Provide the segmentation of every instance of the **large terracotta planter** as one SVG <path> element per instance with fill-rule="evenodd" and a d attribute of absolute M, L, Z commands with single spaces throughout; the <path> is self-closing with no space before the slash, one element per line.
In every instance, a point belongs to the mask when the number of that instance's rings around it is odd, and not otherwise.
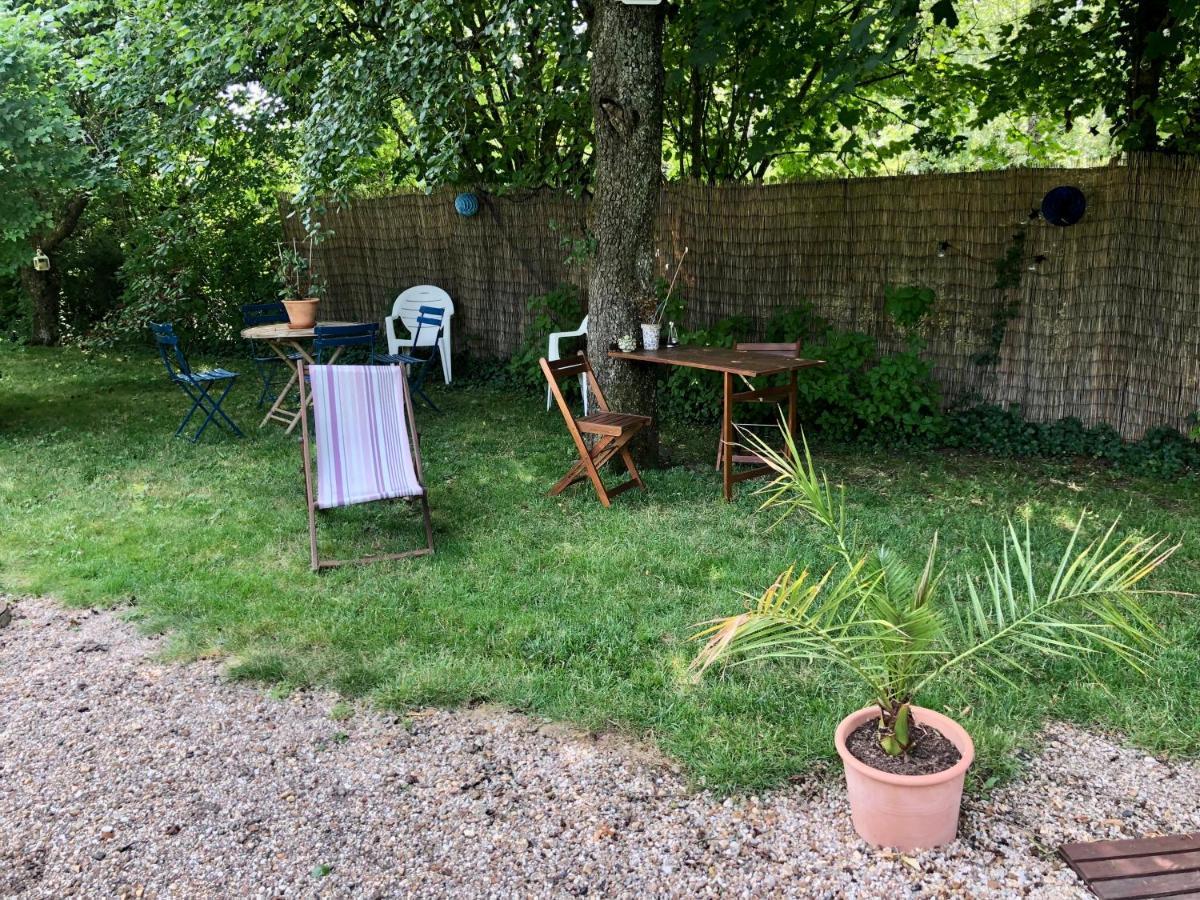
<path fill-rule="evenodd" d="M 308 299 L 286 299 L 282 301 L 289 317 L 289 328 L 296 330 L 313 328 L 315 324 L 319 299 L 310 298 Z"/>
<path fill-rule="evenodd" d="M 878 770 L 860 761 L 847 750 L 846 741 L 851 733 L 866 722 L 879 717 L 879 708 L 871 705 L 842 719 L 835 733 L 835 745 L 844 767 L 854 829 L 868 843 L 905 851 L 932 848 L 954 841 L 956 835 L 965 773 L 973 761 L 974 747 L 970 736 L 957 722 L 935 711 L 916 706 L 911 707 L 915 722 L 934 727 L 956 746 L 962 757 L 951 769 L 928 775 L 896 775 Z"/>

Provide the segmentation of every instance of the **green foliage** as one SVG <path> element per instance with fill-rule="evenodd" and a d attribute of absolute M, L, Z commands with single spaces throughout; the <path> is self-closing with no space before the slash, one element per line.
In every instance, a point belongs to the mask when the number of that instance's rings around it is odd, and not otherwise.
<path fill-rule="evenodd" d="M 735 0 L 695 0 L 674 6 L 664 38 L 666 132 L 672 145 L 667 158 L 679 175 L 712 182 L 764 177 L 781 157 L 805 171 L 834 171 L 880 151 L 877 143 L 866 136 L 891 119 L 879 101 L 881 85 L 904 76 L 921 62 L 916 51 L 931 24 L 915 0 L 867 0 L 849 7 L 794 0 L 749 4 Z"/>
<path fill-rule="evenodd" d="M 777 474 L 759 493 L 767 496 L 762 508 L 800 512 L 828 532 L 836 563 L 817 579 L 789 567 L 744 613 L 718 620 L 694 637 L 708 641 L 692 664 L 697 677 L 717 662 L 787 659 L 833 665 L 858 682 L 865 696 L 881 708 L 880 745 L 890 756 L 909 751 L 909 707 L 940 680 L 969 681 L 982 688 L 1014 685 L 1013 673 L 1031 674 L 1031 667 L 1044 659 L 1112 654 L 1139 671 L 1165 639 L 1142 603 L 1149 593 L 1141 583 L 1180 547 L 1160 538 L 1132 535 L 1115 540 L 1116 522 L 1100 537 L 1077 550 L 1085 519 L 1081 515 L 1060 558 L 1043 561 L 1035 551 L 1028 522 L 1022 535 L 1010 521 L 996 550 L 988 546 L 986 564 L 948 576 L 937 567 L 938 539 L 934 534 L 922 559 L 904 559 L 884 545 L 863 545 L 846 510 L 844 491 L 831 489 L 825 475 L 817 471 L 806 444 L 801 455 L 788 431 L 780 428 L 789 452 L 785 456 L 752 434 L 748 442 Z"/>
<path fill-rule="evenodd" d="M 31 331 L 31 312 L 28 300 L 21 288 L 18 278 L 14 275 L 0 275 L 0 338 L 15 342 L 24 340 Z"/>
<path fill-rule="evenodd" d="M 776 311 L 765 325 L 765 341 L 770 342 L 789 342 L 796 341 L 807 342 L 828 332 L 830 327 L 827 321 L 817 314 L 812 304 L 806 301 L 801 301 L 793 306 Z"/>
<path fill-rule="evenodd" d="M 240 305 L 276 299 L 279 290 L 273 267 L 278 264 L 276 249 L 280 234 L 274 194 L 280 170 L 264 161 L 238 166 L 237 144 L 217 144 L 205 161 L 198 191 L 193 171 L 186 169 L 153 181 L 139 179 L 128 197 L 131 218 L 124 230 L 125 255 L 120 274 L 124 285 L 121 302 L 84 338 L 100 347 L 144 340 L 147 321 L 173 320 L 192 345 L 235 341 L 241 323 Z"/>
<path fill-rule="evenodd" d="M 1067 418 L 1044 424 L 1023 420 L 1019 407 L 1004 408 L 993 405 L 983 405 L 948 413 L 941 442 L 944 446 L 1006 457 L 1086 458 L 1108 463 L 1123 471 L 1135 474 L 1169 478 L 1177 477 L 1189 471 L 1200 471 L 1200 443 L 1169 427 L 1152 428 L 1138 441 L 1125 443 L 1111 426 L 1103 424 L 1087 428 L 1076 418 Z"/>
<path fill-rule="evenodd" d="M 588 231 L 579 234 L 551 219 L 548 224 L 550 231 L 559 236 L 559 246 L 565 253 L 564 264 L 569 266 L 588 267 L 595 256 L 597 247 L 597 239 Z"/>
<path fill-rule="evenodd" d="M 1017 317 L 1021 308 L 1014 291 L 1020 286 L 1025 266 L 1025 247 L 1027 239 L 1026 229 L 1022 227 L 1015 231 L 1005 252 L 994 263 L 996 278 L 992 288 L 999 292 L 999 300 L 991 314 L 991 323 L 986 347 L 972 356 L 972 361 L 979 366 L 994 366 L 999 362 L 1000 352 L 1009 322 Z"/>
<path fill-rule="evenodd" d="M 932 373 L 932 367 L 913 350 L 879 356 L 878 363 L 864 370 L 858 383 L 859 395 L 852 410 L 865 422 L 865 434 L 888 436 L 905 440 L 929 440 L 936 437 L 940 429 L 940 401 L 938 387 Z"/>
<path fill-rule="evenodd" d="M 1086 120 L 1095 110 L 1102 110 L 1119 148 L 1127 151 L 1164 149 L 1175 152 L 1200 151 L 1200 124 L 1195 103 L 1200 77 L 1200 4 L 1183 0 L 1047 0 L 1032 4 L 1025 16 L 1000 28 L 995 52 L 971 78 L 980 96 L 979 119 L 990 120 L 1012 113 L 1033 117 L 1050 116 L 1070 130 L 1076 120 Z"/>
<path fill-rule="evenodd" d="M 374 187 L 364 180 L 386 177 L 392 185 L 417 183 L 505 188 L 542 186 L 577 187 L 589 179 L 591 107 L 587 97 L 587 38 L 579 6 L 516 0 L 424 0 L 418 3 L 333 4 L 319 0 L 234 4 L 211 0 L 152 0 L 139 6 L 136 39 L 142 43 L 141 60 L 131 57 L 128 81 L 170 93 L 172 103 L 162 114 L 176 127 L 186 127 L 229 82 L 257 83 L 280 102 L 303 138 L 299 161 L 301 206 L 316 205 L 325 192 L 344 197 Z"/>
<path fill-rule="evenodd" d="M 83 89 L 55 18 L 25 8 L 15 9 L 5 0 L 0 0 L 0 274 L 30 265 L 37 238 L 51 227 L 68 198 L 100 188 L 112 177 L 111 166 L 89 138 L 83 118 L 73 104 L 75 91 Z"/>
<path fill-rule="evenodd" d="M 520 387 L 532 391 L 545 389 L 545 378 L 538 365 L 538 360 L 546 355 L 549 335 L 554 332 L 575 330 L 584 316 L 584 304 L 579 291 L 574 285 L 560 284 L 548 293 L 530 298 L 525 305 L 531 318 L 522 348 L 510 359 L 505 370 L 507 377 Z M 568 346 L 562 346 L 563 357 L 576 351 Z"/>
<path fill-rule="evenodd" d="M 61 315 L 64 325 L 63 340 L 80 341 L 109 316 L 120 309 L 125 300 L 125 249 L 122 239 L 125 228 L 122 211 L 116 198 L 107 196 L 90 204 L 88 212 L 72 239 L 61 246 L 57 256 L 57 262 L 62 280 Z"/>
<path fill-rule="evenodd" d="M 862 333 L 837 331 L 815 316 L 806 304 L 788 314 L 795 319 L 784 327 L 775 319 L 766 332 L 786 340 L 803 339 L 815 329 L 817 333 L 804 343 L 801 356 L 825 360 L 825 366 L 805 372 L 798 382 L 801 420 L 811 424 L 823 435 L 838 441 L 873 440 L 883 437 L 892 440 L 927 441 L 936 436 L 940 428 L 939 395 L 930 364 L 919 357 L 919 343 L 913 338 L 905 351 L 881 354 L 874 339 Z M 924 320 L 936 299 L 932 290 L 917 286 L 890 287 L 885 288 L 885 309 L 903 328 L 914 329 Z"/>
<path fill-rule="evenodd" d="M 918 327 L 924 320 L 930 311 L 935 300 L 935 293 L 932 289 L 918 285 L 889 285 L 884 287 L 884 310 L 902 329 L 909 330 Z"/>
<path fill-rule="evenodd" d="M 14 54 L 0 52 L 0 59 L 23 66 L 0 76 L 0 92 L 22 93 L 28 103 L 0 103 L 0 146 L 15 136 L 48 141 L 36 154 L 19 151 L 23 166 L 28 159 L 54 171 L 47 174 L 0 164 L 0 209 L 8 229 L 0 237 L 0 258 L 16 240 L 18 251 L 6 264 L 26 262 L 28 242 L 54 228 L 67 198 L 84 196 L 90 201 L 80 223 L 50 257 L 62 284 L 61 315 L 65 338 L 107 345 L 131 339 L 145 340 L 144 325 L 149 319 L 172 319 L 204 341 L 221 341 L 233 338 L 240 304 L 267 299 L 274 293 L 269 272 L 278 236 L 278 196 L 289 176 L 285 158 L 295 138 L 278 102 L 255 86 L 232 81 L 233 69 L 204 82 L 184 62 L 195 59 L 175 40 L 188 31 L 195 11 L 172 5 L 83 0 L 67 4 L 30 4 L 15 26 L 6 4 L 0 4 L 0 41 L 14 41 Z M 39 118 L 48 120 L 44 129 L 29 125 Z M 6 313 L 3 327 L 16 328 Z M 9 173 L 21 183 L 8 185 Z"/>
<path fill-rule="evenodd" d="M 301 247 L 295 240 L 289 245 L 280 243 L 277 249 L 279 261 L 276 271 L 276 277 L 279 284 L 279 295 L 282 300 L 319 298 L 324 292 L 323 282 L 313 265 L 313 241 L 310 237 Z"/>
<path fill-rule="evenodd" d="M 915 348 L 892 354 L 879 354 L 875 340 L 865 334 L 833 330 L 806 301 L 775 314 L 765 327 L 766 340 L 778 342 L 803 341 L 802 356 L 824 360 L 826 365 L 805 371 L 797 382 L 800 418 L 826 437 L 840 442 L 886 437 L 910 440 L 931 439 L 940 428 L 938 391 L 929 364 L 920 358 Z M 699 424 L 715 422 L 722 404 L 722 379 L 715 373 L 671 367 L 660 386 L 660 406 L 664 414 L 684 422 Z M 712 328 L 681 333 L 682 344 L 729 347 L 750 337 L 754 323 L 745 316 L 719 320 Z M 917 296 L 906 308 L 927 310 L 930 301 Z M 755 418 L 754 411 L 739 411 L 739 416 Z M 758 420 L 772 413 L 759 411 Z"/>

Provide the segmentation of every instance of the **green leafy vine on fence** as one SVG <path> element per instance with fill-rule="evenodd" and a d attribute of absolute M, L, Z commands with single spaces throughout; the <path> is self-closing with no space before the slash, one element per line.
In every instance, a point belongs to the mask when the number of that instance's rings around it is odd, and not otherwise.
<path fill-rule="evenodd" d="M 983 367 L 994 366 L 999 362 L 1000 352 L 1009 322 L 1016 318 L 1021 308 L 1016 292 L 1021 283 L 1027 233 L 1024 227 L 1019 227 L 1013 234 L 1010 244 L 1005 251 L 994 263 L 996 277 L 993 287 L 1000 293 L 1001 303 L 994 309 L 986 348 L 973 355 L 972 360 L 976 365 Z"/>

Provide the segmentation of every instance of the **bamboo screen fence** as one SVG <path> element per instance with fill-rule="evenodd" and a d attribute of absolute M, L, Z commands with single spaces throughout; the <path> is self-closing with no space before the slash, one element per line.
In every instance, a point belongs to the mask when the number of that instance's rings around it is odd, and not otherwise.
<path fill-rule="evenodd" d="M 690 248 L 680 281 L 687 301 L 686 326 L 695 328 L 738 313 L 763 324 L 772 315 L 807 300 L 836 327 L 867 332 L 889 349 L 901 342 L 883 308 L 885 284 L 921 284 L 937 291 L 933 315 L 925 330 L 926 349 L 947 402 L 1019 404 L 1027 417 L 1041 422 L 1073 415 L 1089 425 L 1106 421 L 1131 438 L 1160 423 L 1186 429 L 1188 415 L 1200 407 L 1200 161 L 1151 157 L 1095 169 L 1023 169 L 765 185 L 708 186 L 679 182 L 664 186 L 657 233 L 663 262 Z M 587 202 L 544 191 L 517 198 L 483 197 L 478 215 L 464 219 L 454 209 L 451 190 L 358 201 L 326 221 L 334 233 L 318 248 L 318 264 L 330 285 L 323 317 L 379 320 L 401 288 L 425 282 L 443 286 L 456 301 L 455 348 L 483 356 L 506 356 L 520 345 L 529 319 L 525 301 L 565 281 L 585 285 L 585 272 L 566 263 L 560 237 L 584 233 Z M 1037 219 L 1028 224 L 1017 288 L 996 289 L 997 262 L 1011 246 L 1019 224 L 1050 188 L 1066 184 L 1082 188 L 1089 205 L 1081 223 L 1064 229 Z M 983 366 L 974 359 L 989 348 L 997 313 L 1008 306 L 997 362 Z M 299 232 L 298 222 L 285 220 L 289 235 Z M 1039 256 L 1036 273 L 1027 268 Z"/>

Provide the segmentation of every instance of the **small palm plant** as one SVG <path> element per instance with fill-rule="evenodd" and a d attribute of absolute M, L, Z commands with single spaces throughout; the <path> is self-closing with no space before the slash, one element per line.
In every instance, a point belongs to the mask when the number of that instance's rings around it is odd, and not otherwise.
<path fill-rule="evenodd" d="M 1081 516 L 1060 559 L 1050 569 L 1038 567 L 1027 524 L 1023 533 L 1009 523 L 997 548 L 989 546 L 982 570 L 948 578 L 938 568 L 936 534 L 921 565 L 912 565 L 884 547 L 862 549 L 847 522 L 843 491 L 831 489 L 824 475 L 816 471 L 806 443 L 801 454 L 786 429 L 782 429 L 789 453 L 781 454 L 751 433 L 746 439 L 777 475 L 760 493 L 767 495 L 762 507 L 804 514 L 830 531 L 837 563 L 818 578 L 789 567 L 744 613 L 716 621 L 694 637 L 708 640 L 692 664 L 696 677 L 717 662 L 786 658 L 833 664 L 853 674 L 880 707 L 879 744 L 886 753 L 897 757 L 912 748 L 916 730 L 911 727 L 911 705 L 929 685 L 950 675 L 1011 684 L 1011 672 L 1029 672 L 1023 659 L 1029 653 L 1083 658 L 1110 651 L 1138 669 L 1149 651 L 1163 639 L 1142 605 L 1141 582 L 1178 548 L 1163 539 L 1115 535 L 1116 523 L 1100 538 L 1080 547 Z"/>

